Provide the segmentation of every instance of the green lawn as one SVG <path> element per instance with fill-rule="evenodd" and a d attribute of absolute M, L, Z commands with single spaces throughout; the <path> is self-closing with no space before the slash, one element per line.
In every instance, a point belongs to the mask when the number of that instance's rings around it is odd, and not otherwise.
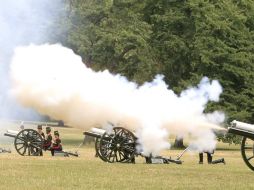
<path fill-rule="evenodd" d="M 83 146 L 79 149 L 80 157 L 71 157 L 67 158 L 61 157 L 51 157 L 48 151 L 41 157 L 24 157 L 20 156 L 14 151 L 10 154 L 0 154 L 0 190 L 17 190 L 21 189 L 28 190 L 41 189 L 45 190 L 72 189 L 158 189 L 235 189 L 254 189 L 254 173 L 245 166 L 240 154 L 239 146 L 232 147 L 239 150 L 220 150 L 216 151 L 214 157 L 219 158 L 224 157 L 227 163 L 226 164 L 210 165 L 206 163 L 202 165 L 197 164 L 199 156 L 195 153 L 188 153 L 184 155 L 182 159 L 185 162 L 181 165 L 170 164 L 166 165 L 156 164 L 152 165 L 144 164 L 144 159 L 139 158 L 136 164 L 112 164 L 106 163 L 94 157 L 95 152 L 93 146 Z M 74 150 L 82 141 L 83 136 L 81 129 L 65 128 L 58 128 L 62 137 L 65 149 Z M 172 150 L 163 152 L 163 155 L 175 157 L 182 150 Z M 13 146 L 10 141 L 3 140 L 5 148 L 10 146 L 14 150 Z M 219 143 L 219 148 L 228 148 L 228 145 Z"/>

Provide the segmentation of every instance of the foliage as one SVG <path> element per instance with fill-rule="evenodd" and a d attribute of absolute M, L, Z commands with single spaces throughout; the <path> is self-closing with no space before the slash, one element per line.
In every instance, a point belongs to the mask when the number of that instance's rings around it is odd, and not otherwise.
<path fill-rule="evenodd" d="M 178 93 L 190 85 L 196 85 L 204 75 L 212 79 L 217 79 L 222 85 L 224 90 L 219 103 L 209 103 L 206 111 L 222 110 L 227 114 L 227 123 L 235 119 L 245 122 L 254 123 L 254 41 L 254 4 L 252 0 L 144 0 L 66 0 L 66 8 L 69 12 L 62 20 L 58 37 L 63 44 L 70 47 L 81 56 L 86 64 L 96 70 L 108 69 L 114 73 L 119 73 L 140 84 L 151 79 L 158 73 L 164 74 L 166 83 Z M 237 137 L 227 136 L 224 140 L 229 141 Z"/>

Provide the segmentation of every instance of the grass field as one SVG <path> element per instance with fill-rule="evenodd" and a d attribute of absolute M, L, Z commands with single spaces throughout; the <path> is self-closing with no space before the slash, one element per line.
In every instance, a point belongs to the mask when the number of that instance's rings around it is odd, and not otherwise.
<path fill-rule="evenodd" d="M 95 152 L 92 145 L 84 146 L 79 148 L 80 157 L 51 157 L 48 151 L 41 157 L 23 157 L 18 155 L 14 150 L 11 140 L 3 138 L 2 142 L 2 147 L 11 147 L 13 151 L 11 154 L 0 154 L 0 190 L 17 190 L 21 189 L 28 190 L 32 189 L 55 190 L 63 189 L 68 190 L 77 189 L 81 189 L 85 190 L 90 189 L 180 189 L 228 189 L 232 190 L 237 189 L 254 189 L 254 173 L 245 166 L 240 154 L 239 146 L 229 147 L 225 144 L 218 144 L 219 149 L 225 149 L 229 148 L 231 150 L 216 150 L 214 159 L 224 157 L 226 161 L 226 165 L 221 164 L 213 165 L 209 165 L 205 162 L 202 166 L 198 164 L 198 155 L 193 153 L 188 153 L 184 155 L 182 159 L 185 162 L 181 165 L 170 164 L 166 165 L 157 164 L 149 165 L 144 163 L 144 159 L 138 159 L 136 164 L 112 164 L 106 163 L 94 157 Z M 70 128 L 58 128 L 62 136 L 64 148 L 70 150 L 76 150 L 76 147 L 83 141 L 82 130 Z M 170 156 L 174 157 L 182 151 L 180 150 L 172 150 L 162 153 L 166 156 Z"/>

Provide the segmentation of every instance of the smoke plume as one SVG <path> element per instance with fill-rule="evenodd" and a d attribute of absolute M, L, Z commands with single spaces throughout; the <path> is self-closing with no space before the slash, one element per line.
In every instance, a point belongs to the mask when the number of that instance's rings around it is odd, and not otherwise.
<path fill-rule="evenodd" d="M 23 119 L 30 119 L 37 118 L 40 116 L 30 109 L 25 109 L 20 106 L 15 100 L 9 97 L 8 90 L 10 88 L 9 73 L 9 66 L 13 51 L 16 46 L 24 45 L 28 45 L 32 43 L 38 44 L 47 42 L 48 40 L 49 32 L 52 25 L 62 10 L 63 5 L 62 0 L 0 0 L 0 82 L 0 118 Z"/>
<path fill-rule="evenodd" d="M 170 134 L 191 138 L 191 143 L 196 146 L 199 151 L 208 150 L 215 148 L 216 141 L 212 129 L 218 129 L 218 124 L 224 121 L 224 114 L 219 112 L 204 114 L 204 110 L 208 101 L 219 101 L 219 96 L 222 92 L 222 88 L 217 80 L 210 81 L 206 76 L 202 79 L 197 87 L 191 87 L 185 90 L 178 96 L 173 91 L 168 88 L 161 75 L 156 76 L 152 82 L 148 82 L 141 86 L 129 81 L 124 77 L 120 75 L 113 75 L 107 71 L 95 72 L 83 64 L 80 56 L 74 54 L 73 51 L 60 45 L 52 45 L 47 44 L 39 46 L 33 45 L 16 48 L 14 54 L 11 65 L 12 93 L 22 105 L 33 108 L 42 114 L 46 114 L 55 119 L 61 119 L 73 126 L 89 129 L 95 125 L 99 124 L 103 126 L 109 121 L 115 124 L 134 130 L 139 139 L 144 153 L 158 155 L 161 150 L 169 147 L 168 138 Z"/>

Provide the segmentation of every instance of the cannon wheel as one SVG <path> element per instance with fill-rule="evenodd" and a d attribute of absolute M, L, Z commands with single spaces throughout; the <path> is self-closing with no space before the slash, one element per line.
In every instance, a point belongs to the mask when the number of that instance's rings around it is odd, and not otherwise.
<path fill-rule="evenodd" d="M 20 131 L 15 138 L 14 142 L 15 148 L 18 153 L 23 156 L 38 156 L 42 150 L 43 143 L 43 139 L 40 134 L 36 131 L 32 129 L 25 129 L 21 131 Z"/>
<path fill-rule="evenodd" d="M 100 149 L 101 157 L 102 155 L 104 161 L 109 162 L 111 163 L 116 162 L 126 163 L 133 162 L 135 154 L 135 145 L 136 138 L 133 133 L 126 129 L 121 127 L 114 127 L 112 133 L 110 134 L 106 133 L 105 132 L 101 138 L 100 143 Z"/>
<path fill-rule="evenodd" d="M 241 147 L 241 151 L 243 159 L 246 164 L 250 169 L 254 171 L 254 140 L 246 137 L 243 137 Z"/>
<path fill-rule="evenodd" d="M 103 156 L 101 152 L 100 146 L 104 146 L 102 145 L 101 144 L 101 139 L 100 138 L 96 138 L 95 145 L 96 155 L 98 155 L 100 159 L 101 159 L 106 162 L 107 161 Z"/>

